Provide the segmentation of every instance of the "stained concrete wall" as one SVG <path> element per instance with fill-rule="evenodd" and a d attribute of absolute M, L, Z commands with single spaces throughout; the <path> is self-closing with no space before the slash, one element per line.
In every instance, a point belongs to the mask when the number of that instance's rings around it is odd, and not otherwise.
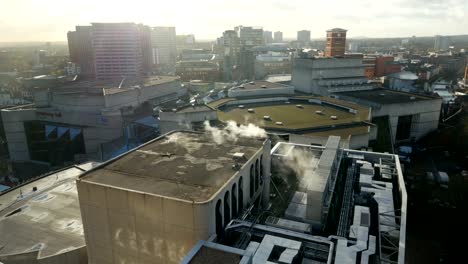
<path fill-rule="evenodd" d="M 35 118 L 35 111 L 32 109 L 26 109 L 22 110 L 18 109 L 19 110 L 11 110 L 13 111 L 5 110 L 1 111 L 4 129 L 10 157 L 11 161 L 25 160 L 29 160 L 30 158 L 25 131 L 24 122 L 26 120 L 31 120 Z"/>
<path fill-rule="evenodd" d="M 442 103 L 442 99 L 437 98 L 431 100 L 417 101 L 409 103 L 391 104 L 387 104 L 383 105 L 379 108 L 372 108 L 372 117 L 389 116 L 389 119 L 391 127 L 393 140 L 395 141 L 397 131 L 398 119 L 400 116 L 413 115 L 411 131 L 410 137 L 414 137 L 417 141 L 428 133 L 437 129 L 438 127 L 441 108 Z"/>
<path fill-rule="evenodd" d="M 294 87 L 290 86 L 283 86 L 285 87 L 271 88 L 247 89 L 238 88 L 236 87 L 229 89 L 228 93 L 228 97 L 253 97 L 257 96 L 276 95 L 293 95 L 294 93 Z"/>

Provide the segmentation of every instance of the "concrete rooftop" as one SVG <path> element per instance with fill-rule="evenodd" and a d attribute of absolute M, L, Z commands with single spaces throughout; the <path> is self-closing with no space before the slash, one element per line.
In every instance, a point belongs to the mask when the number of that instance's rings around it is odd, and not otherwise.
<path fill-rule="evenodd" d="M 233 163 L 233 153 L 244 153 L 248 161 L 262 146 L 264 139 L 242 138 L 235 141 L 227 141 L 218 145 L 209 134 L 190 132 L 174 132 L 149 142 L 141 147 L 111 161 L 80 177 L 81 181 L 109 186 L 172 198 L 184 200 L 191 202 L 207 202 L 237 171 L 232 168 Z"/>
<path fill-rule="evenodd" d="M 435 98 L 428 96 L 421 95 L 403 92 L 386 89 L 376 89 L 372 90 L 355 91 L 345 92 L 341 92 L 337 95 L 342 96 L 350 97 L 369 102 L 381 104 L 390 104 L 409 103 L 419 101 L 429 100 L 433 100 L 437 98 Z"/>
<path fill-rule="evenodd" d="M 59 254 L 67 251 L 85 247 L 82 223 L 75 180 L 80 174 L 96 165 L 92 162 L 79 166 L 75 166 L 49 175 L 11 190 L 0 196 L 0 258 L 7 255 L 32 253 L 37 252 L 37 258 L 40 259 Z M 34 186 L 37 190 L 33 191 Z"/>
<path fill-rule="evenodd" d="M 283 88 L 288 87 L 288 86 L 278 83 L 269 82 L 265 81 L 255 81 L 253 82 L 247 82 L 237 86 L 231 89 L 234 89 L 239 90 L 246 89 L 244 90 L 255 89 L 266 89 L 279 88 Z M 245 88 L 240 88 L 240 86 L 242 86 Z"/>

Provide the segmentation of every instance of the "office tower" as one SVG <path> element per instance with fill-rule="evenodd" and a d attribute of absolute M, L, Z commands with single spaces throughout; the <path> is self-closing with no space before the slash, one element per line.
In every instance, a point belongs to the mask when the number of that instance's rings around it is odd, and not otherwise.
<path fill-rule="evenodd" d="M 94 75 L 94 61 L 92 39 L 92 26 L 76 26 L 75 31 L 69 31 L 67 34 L 69 51 L 70 57 L 70 61 L 79 65 L 81 70 L 81 74 L 88 76 Z"/>
<path fill-rule="evenodd" d="M 346 42 L 346 34 L 347 30 L 339 28 L 332 28 L 334 29 L 327 30 L 327 38 L 326 45 L 325 56 L 330 57 L 343 57 L 345 52 Z"/>
<path fill-rule="evenodd" d="M 152 62 L 154 66 L 161 65 L 174 65 L 176 61 L 177 54 L 176 45 L 176 31 L 175 27 L 154 27 L 151 34 L 152 50 Z"/>
<path fill-rule="evenodd" d="M 278 32 L 274 32 L 274 42 L 276 43 L 283 42 L 283 33 L 280 31 L 276 31 Z"/>
<path fill-rule="evenodd" d="M 242 44 L 240 45 L 253 47 L 254 46 L 260 46 L 264 44 L 263 33 L 263 29 L 259 27 L 251 27 L 237 26 L 239 27 L 235 27 L 235 30 L 240 39 L 241 43 Z"/>
<path fill-rule="evenodd" d="M 264 38 L 264 42 L 265 44 L 272 43 L 273 41 L 272 32 L 270 31 L 265 31 L 263 32 Z"/>
<path fill-rule="evenodd" d="M 143 69 L 144 73 L 148 73 L 151 72 L 152 68 L 152 48 L 151 33 L 151 29 L 150 27 L 145 25 L 139 24 L 140 38 L 142 52 L 143 62 Z"/>
<path fill-rule="evenodd" d="M 114 79 L 134 77 L 138 77 L 142 75 L 143 71 L 143 61 L 139 26 L 133 23 L 92 23 L 92 35 L 95 63 L 95 74 L 97 79 Z"/>
<path fill-rule="evenodd" d="M 310 42 L 310 31 L 306 30 L 302 30 L 297 32 L 297 41 L 304 43 Z"/>
<path fill-rule="evenodd" d="M 224 80 L 232 80 L 232 75 L 233 67 L 239 63 L 239 58 L 241 43 L 240 39 L 236 31 L 232 30 L 227 30 L 223 32 L 222 43 L 220 43 L 222 46 L 224 56 L 223 65 Z"/>
<path fill-rule="evenodd" d="M 434 49 L 435 51 L 448 50 L 449 48 L 449 38 L 446 36 L 436 35 L 435 38 L 434 45 Z"/>

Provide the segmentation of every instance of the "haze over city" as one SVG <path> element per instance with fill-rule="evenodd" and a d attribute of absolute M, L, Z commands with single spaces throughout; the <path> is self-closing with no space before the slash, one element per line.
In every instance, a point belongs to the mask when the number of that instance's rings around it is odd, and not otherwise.
<path fill-rule="evenodd" d="M 465 226 L 468 198 L 468 0 L 270 0 L 189 0 L 78 1 L 56 0 L 2 0 L 0 14 L 0 264 L 49 263 L 72 264 L 219 264 L 308 264 L 392 264 L 465 263 L 465 245 L 455 238 Z"/>
<path fill-rule="evenodd" d="M 0 31 L 2 35 L 0 42 L 33 41 L 65 41 L 65 32 L 73 29 L 75 25 L 86 25 L 92 22 L 130 22 L 141 23 L 153 26 L 175 26 L 178 34 L 195 34 L 198 40 L 215 40 L 225 29 L 240 25 L 262 26 L 264 30 L 283 31 L 285 38 L 294 38 L 297 30 L 305 29 L 310 30 L 312 38 L 322 38 L 324 30 L 336 25 L 352 29 L 349 33 L 349 37 L 390 37 L 429 36 L 437 34 L 452 35 L 466 34 L 468 26 L 468 0 L 449 0 L 445 1 L 431 0 L 348 1 L 344 0 L 313 1 L 307 0 L 275 1 L 262 0 L 256 1 L 243 0 L 231 1 L 204 0 L 198 1 L 183 0 L 171 1 L 118 0 L 114 1 L 101 1 L 83 0 L 78 2 L 54 0 L 37 1 L 31 0 L 17 0 L 15 1 L 4 1 L 0 10 Z"/>

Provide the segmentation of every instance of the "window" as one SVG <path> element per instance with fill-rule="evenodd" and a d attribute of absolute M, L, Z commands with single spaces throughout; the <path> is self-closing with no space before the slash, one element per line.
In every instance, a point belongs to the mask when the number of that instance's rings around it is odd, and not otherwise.
<path fill-rule="evenodd" d="M 238 211 L 239 213 L 242 212 L 243 208 L 243 178 L 244 177 L 240 176 L 238 184 L 238 209 L 239 207 Z"/>
<path fill-rule="evenodd" d="M 215 209 L 215 215 L 216 229 L 216 233 L 219 237 L 220 236 L 223 234 L 223 222 L 221 210 L 221 199 L 218 199 Z"/>
<path fill-rule="evenodd" d="M 251 199 L 253 198 L 254 190 L 254 176 L 255 178 L 254 171 L 254 166 L 253 163 L 250 167 L 249 184 L 249 195 Z"/>
<path fill-rule="evenodd" d="M 257 191 L 259 188 L 259 180 L 260 176 L 259 165 L 259 161 L 257 158 L 255 165 L 255 190 Z"/>
<path fill-rule="evenodd" d="M 237 188 L 236 183 L 234 183 L 231 190 L 231 218 L 233 218 L 237 217 L 237 212 L 238 214 L 237 207 L 237 199 L 238 195 L 237 192 Z"/>
<path fill-rule="evenodd" d="M 230 192 L 228 191 L 227 190 L 224 196 L 224 226 L 225 228 L 228 224 L 231 218 L 230 215 L 230 204 L 229 206 L 230 200 Z"/>

